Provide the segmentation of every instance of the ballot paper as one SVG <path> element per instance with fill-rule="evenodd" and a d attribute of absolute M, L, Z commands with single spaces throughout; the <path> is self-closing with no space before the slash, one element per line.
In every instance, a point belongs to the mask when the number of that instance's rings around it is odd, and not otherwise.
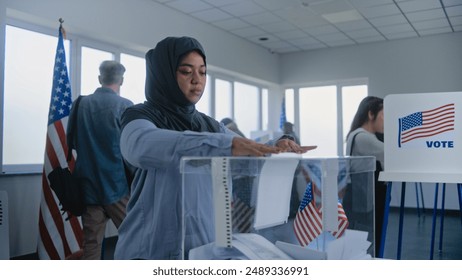
<path fill-rule="evenodd" d="M 343 237 L 332 241 L 327 245 L 327 259 L 334 260 L 342 260 L 346 259 L 353 260 L 357 260 L 372 259 L 371 255 L 367 254 L 367 250 L 370 246 L 371 242 L 367 241 L 368 232 L 355 230 L 346 230 L 346 231 Z"/>
<path fill-rule="evenodd" d="M 233 235 L 232 248 L 228 248 L 219 246 L 214 242 L 198 247 L 194 248 L 189 251 L 189 259 L 198 260 L 223 260 L 225 259 L 234 260 L 288 260 L 292 259 L 289 255 L 284 252 L 275 245 L 260 235 L 251 233 L 241 233 Z"/>
<path fill-rule="evenodd" d="M 260 174 L 257 189 L 257 198 L 254 222 L 254 228 L 257 230 L 279 225 L 287 222 L 290 208 L 290 199 L 294 175 L 297 166 L 299 162 L 298 158 L 283 157 L 281 156 L 277 158 L 271 158 L 265 161 Z"/>
<path fill-rule="evenodd" d="M 282 251 L 284 252 L 294 259 L 301 260 L 359 260 L 372 259 L 371 255 L 367 254 L 367 250 L 371 244 L 367 239 L 368 233 L 366 232 L 354 230 L 346 230 L 345 235 L 338 239 L 332 238 L 328 238 L 329 234 L 322 235 L 305 247 L 298 245 L 280 241 L 277 241 L 275 245 Z M 326 250 L 322 250 L 325 246 Z"/>

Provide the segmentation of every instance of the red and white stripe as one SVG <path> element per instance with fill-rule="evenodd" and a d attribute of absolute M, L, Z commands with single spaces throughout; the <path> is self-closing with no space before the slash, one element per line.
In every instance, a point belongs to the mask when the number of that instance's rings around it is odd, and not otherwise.
<path fill-rule="evenodd" d="M 83 232 L 80 220 L 76 217 L 61 211 L 59 201 L 49 185 L 47 175 L 55 168 L 59 166 L 66 167 L 68 164 L 66 160 L 67 155 L 66 130 L 68 116 L 48 126 L 45 154 L 44 166 L 42 176 L 42 193 L 39 216 L 39 229 L 38 254 L 40 259 L 67 259 L 78 258 L 82 253 Z M 74 157 L 69 163 L 69 167 L 72 171 L 74 167 Z"/>

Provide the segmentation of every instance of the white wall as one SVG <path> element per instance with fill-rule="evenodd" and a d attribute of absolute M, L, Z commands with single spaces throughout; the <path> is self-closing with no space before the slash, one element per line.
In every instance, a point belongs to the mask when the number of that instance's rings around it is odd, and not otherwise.
<path fill-rule="evenodd" d="M 70 39 L 75 34 L 117 45 L 143 53 L 154 46 L 156 42 L 165 37 L 186 35 L 196 37 L 203 45 L 207 53 L 208 64 L 215 70 L 236 73 L 270 85 L 270 112 L 278 112 L 269 116 L 270 126 L 277 130 L 282 93 L 278 85 L 302 84 L 340 79 L 369 78 L 370 94 L 381 96 L 392 93 L 442 91 L 462 90 L 462 32 L 425 38 L 408 39 L 396 41 L 284 55 L 276 55 L 237 37 L 208 26 L 197 20 L 185 17 L 178 13 L 148 0 L 40 0 L 1 0 L 0 5 L 0 23 L 4 26 L 6 16 L 57 30 L 60 16 L 65 20 L 64 25 Z M 41 193 L 41 174 L 0 176 L 0 189 L 8 192 L 10 207 L 10 247 L 11 257 L 35 253 L 38 234 L 38 210 Z M 0 32 L 0 64 L 4 64 L 4 28 Z M 458 209 L 458 205 L 454 201 L 455 194 L 446 194 L 452 199 L 448 208 Z M 433 192 L 426 196 L 426 207 L 432 207 Z M 415 196 L 412 189 L 406 193 L 410 200 Z M 0 68 L 0 77 L 3 81 L 3 68 Z"/>
<path fill-rule="evenodd" d="M 418 38 L 414 38 L 352 46 L 301 53 L 282 55 L 281 60 L 281 84 L 292 84 L 336 80 L 346 80 L 360 78 L 369 78 L 369 94 L 384 97 L 389 94 L 404 93 L 443 92 L 456 91 L 462 90 L 462 32 L 457 32 Z"/>

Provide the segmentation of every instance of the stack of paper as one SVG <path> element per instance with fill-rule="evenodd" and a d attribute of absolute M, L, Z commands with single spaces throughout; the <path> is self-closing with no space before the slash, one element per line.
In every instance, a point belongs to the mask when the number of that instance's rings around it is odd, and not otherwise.
<path fill-rule="evenodd" d="M 317 260 L 321 260 L 325 259 L 332 260 L 356 260 L 371 259 L 371 256 L 366 252 L 372 243 L 367 240 L 368 233 L 367 232 L 352 230 L 346 230 L 345 234 L 340 238 L 336 239 L 332 238 L 327 238 L 329 235 L 322 235 L 312 242 L 306 247 L 301 247 L 301 246 L 279 241 L 275 242 L 277 247 L 294 259 Z"/>

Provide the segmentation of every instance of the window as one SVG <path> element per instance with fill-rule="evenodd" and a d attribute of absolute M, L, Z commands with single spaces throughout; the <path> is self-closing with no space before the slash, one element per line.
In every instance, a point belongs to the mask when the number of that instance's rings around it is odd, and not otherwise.
<path fill-rule="evenodd" d="M 254 131 L 259 129 L 260 116 L 259 109 L 259 101 L 260 101 L 258 88 L 254 86 L 237 82 L 234 82 L 234 119 L 239 128 L 247 138 L 250 138 L 250 132 Z"/>
<path fill-rule="evenodd" d="M 269 129 L 268 118 L 268 89 L 263 88 L 262 91 L 262 98 L 261 102 L 262 110 L 261 116 L 262 118 L 262 130 L 267 130 Z"/>
<path fill-rule="evenodd" d="M 225 80 L 217 79 L 215 81 L 215 119 L 219 121 L 225 118 L 233 118 L 232 111 L 232 86 L 231 82 Z"/>
<path fill-rule="evenodd" d="M 354 116 L 358 108 L 359 104 L 367 95 L 367 85 L 358 85 L 356 86 L 343 86 L 341 90 L 342 94 L 342 101 L 343 123 L 343 155 L 345 155 L 346 147 L 346 138 L 350 129 Z"/>
<path fill-rule="evenodd" d="M 287 89 L 285 92 L 285 103 L 286 121 L 288 122 L 295 123 L 295 114 L 294 110 L 295 106 L 295 98 L 294 89 Z"/>
<path fill-rule="evenodd" d="M 325 86 L 323 87 L 317 87 L 301 88 L 300 91 L 299 103 L 300 121 L 300 141 L 302 145 L 318 145 L 317 149 L 310 151 L 310 155 L 319 156 L 337 156 L 337 104 L 336 86 Z"/>
<path fill-rule="evenodd" d="M 207 81 L 205 89 L 201 98 L 197 104 L 196 105 L 196 110 L 197 110 L 209 116 L 211 115 L 210 107 L 211 97 L 211 78 L 208 74 L 207 76 Z"/>
<path fill-rule="evenodd" d="M 131 100 L 135 104 L 142 103 L 146 100 L 145 95 L 145 82 L 146 72 L 145 59 L 140 57 L 135 56 L 122 53 L 119 61 L 123 64 L 127 71 L 124 74 L 124 81 L 120 91 L 121 96 Z"/>
<path fill-rule="evenodd" d="M 39 164 L 43 165 L 47 125 L 47 117 L 50 103 L 54 64 L 57 42 L 57 37 L 47 35 L 7 25 L 6 30 L 5 63 L 3 120 L 3 155 L 2 160 L 3 166 L 2 171 L 18 172 L 17 165 L 23 165 L 21 170 L 36 171 L 41 170 Z M 68 63 L 69 59 L 69 41 L 64 42 Z"/>
<path fill-rule="evenodd" d="M 317 156 L 321 157 L 334 156 L 343 156 L 345 152 L 346 142 L 346 135 L 348 134 L 353 118 L 362 99 L 367 96 L 368 89 L 366 84 L 345 85 L 341 83 L 338 84 L 315 87 L 308 87 L 296 89 L 287 89 L 285 93 L 287 121 L 291 122 L 298 119 L 299 127 L 297 130 L 297 121 L 294 122 L 295 132 L 299 131 L 300 139 L 302 145 L 317 145 L 318 148 L 309 152 L 309 156 Z M 294 93 L 298 91 L 298 96 Z M 293 105 L 298 103 L 298 107 Z M 296 115 L 298 109 L 298 118 Z"/>
<path fill-rule="evenodd" d="M 91 48 L 87 47 L 82 47 L 81 62 L 81 95 L 87 95 L 92 94 L 95 90 L 97 88 L 101 86 L 98 79 L 99 73 L 99 67 L 101 63 L 105 60 L 113 60 L 113 54 L 109 52 Z M 72 96 L 77 96 L 75 92 Z"/>

